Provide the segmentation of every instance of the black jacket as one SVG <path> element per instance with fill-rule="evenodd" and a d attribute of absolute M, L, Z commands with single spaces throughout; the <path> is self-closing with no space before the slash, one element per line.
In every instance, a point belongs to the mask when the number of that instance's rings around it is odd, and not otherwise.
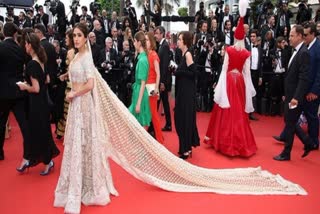
<path fill-rule="evenodd" d="M 23 81 L 23 71 L 24 57 L 24 53 L 21 47 L 12 39 L 7 39 L 0 43 L 0 68 L 1 66 L 0 73 L 0 99 L 14 99 L 18 97 L 22 96 L 22 92 L 17 88 L 16 82 Z"/>
<path fill-rule="evenodd" d="M 285 98 L 287 102 L 290 102 L 292 98 L 298 100 L 298 103 L 302 103 L 307 92 L 309 85 L 310 60 L 310 57 L 309 52 L 306 46 L 302 45 L 295 56 L 294 57 L 289 65 L 287 74 L 285 80 Z"/>

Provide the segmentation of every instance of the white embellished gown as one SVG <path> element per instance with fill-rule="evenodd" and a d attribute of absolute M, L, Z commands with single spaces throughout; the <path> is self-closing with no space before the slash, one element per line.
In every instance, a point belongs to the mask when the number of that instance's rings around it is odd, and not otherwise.
<path fill-rule="evenodd" d="M 113 185 L 111 173 L 107 159 L 105 141 L 107 137 L 103 131 L 101 117 L 96 113 L 98 106 L 96 106 L 93 96 L 93 92 L 89 92 L 81 96 L 75 97 L 70 103 L 64 140 L 64 152 L 59 180 L 56 188 L 54 206 L 65 207 L 65 213 L 80 213 L 81 202 L 86 205 L 105 205 L 110 202 L 109 194 L 117 195 L 118 194 Z M 73 60 L 69 70 L 70 74 L 70 81 L 73 83 L 85 83 L 90 78 L 94 78 L 94 70 L 90 61 L 85 59 L 89 57 L 89 52 L 84 55 L 79 55 Z"/>
<path fill-rule="evenodd" d="M 293 195 L 299 194 L 306 195 L 306 191 L 298 185 L 286 180 L 279 175 L 274 175 L 258 167 L 254 168 L 220 169 L 207 169 L 190 164 L 174 155 L 152 137 L 146 131 L 110 89 L 94 66 L 90 50 L 84 56 L 76 56 L 70 65 L 70 76 L 71 82 L 85 82 L 90 78 L 94 78 L 94 88 L 85 95 L 74 98 L 70 104 L 69 109 L 65 134 L 65 145 L 60 175 L 55 193 L 54 206 L 64 207 L 66 213 L 80 213 L 81 202 L 86 205 L 106 205 L 110 200 L 109 194 L 119 195 L 113 185 L 111 173 L 107 159 L 108 156 L 137 179 L 165 190 L 179 192 L 211 192 L 223 194 L 244 194 L 261 195 L 270 194 Z"/>

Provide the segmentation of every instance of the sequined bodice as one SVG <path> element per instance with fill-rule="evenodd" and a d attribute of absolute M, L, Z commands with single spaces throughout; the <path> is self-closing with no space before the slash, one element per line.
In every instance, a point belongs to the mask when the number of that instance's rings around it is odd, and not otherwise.
<path fill-rule="evenodd" d="M 73 60 L 70 64 L 70 68 L 69 70 L 70 74 L 70 78 L 71 82 L 79 83 L 83 83 L 87 82 L 88 79 L 93 77 L 93 72 L 95 68 L 95 67 L 92 60 L 90 60 L 90 56 L 91 57 L 89 52 L 88 52 L 81 55 L 77 54 Z"/>

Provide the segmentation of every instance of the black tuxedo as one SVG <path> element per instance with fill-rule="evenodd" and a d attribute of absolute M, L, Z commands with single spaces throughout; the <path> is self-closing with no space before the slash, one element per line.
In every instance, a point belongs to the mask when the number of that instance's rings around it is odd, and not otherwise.
<path fill-rule="evenodd" d="M 170 49 L 168 44 L 166 40 L 164 39 L 162 43 L 159 47 L 158 50 L 158 54 L 160 61 L 160 85 L 162 82 L 165 86 L 165 90 L 160 92 L 160 101 L 162 101 L 165 115 L 166 119 L 166 125 L 167 127 L 171 126 L 171 117 L 169 101 L 168 94 L 171 90 L 172 82 L 172 76 L 169 70 L 170 54 Z"/>
<path fill-rule="evenodd" d="M 113 39 L 113 47 L 111 47 L 117 51 L 117 55 L 118 54 L 123 51 L 123 39 L 122 41 L 121 37 L 118 36 L 115 40 L 115 38 L 111 38 Z M 115 45 L 116 43 L 116 47 Z"/>
<path fill-rule="evenodd" d="M 223 34 L 224 41 L 226 44 L 226 37 L 229 36 L 230 36 L 230 44 L 227 45 L 233 45 L 234 43 L 234 33 L 232 30 L 229 31 L 230 33 L 228 36 L 226 30 Z"/>
<path fill-rule="evenodd" d="M 291 150 L 293 145 L 294 135 L 296 132 L 296 125 L 301 114 L 302 110 L 302 105 L 304 101 L 309 85 L 310 60 L 309 52 L 306 46 L 302 45 L 301 47 L 293 58 L 288 68 L 287 74 L 285 78 L 285 131 L 285 145 L 284 149 L 281 154 L 284 156 L 290 157 Z M 293 98 L 298 100 L 298 106 L 293 109 L 289 109 L 289 103 Z M 306 147 L 311 143 L 307 138 L 305 142 Z"/>
<path fill-rule="evenodd" d="M 22 133 L 24 141 L 24 158 L 28 159 L 29 152 L 28 147 L 29 144 L 28 139 L 28 135 L 25 111 L 25 99 L 24 94 L 19 89 L 15 83 L 19 81 L 23 81 L 23 74 L 24 54 L 21 48 L 13 39 L 9 38 L 0 43 L 0 106 L 0 157 L 3 156 L 3 146 L 5 135 L 6 123 L 8 119 L 9 112 L 13 111 Z"/>
<path fill-rule="evenodd" d="M 117 20 L 112 20 L 110 23 L 110 29 L 112 30 L 113 27 L 117 27 L 115 28 L 119 29 L 121 28 L 120 22 Z"/>
<path fill-rule="evenodd" d="M 43 23 L 43 24 L 46 28 L 47 30 L 48 21 L 49 23 L 49 15 L 45 13 L 41 16 L 42 15 L 38 13 L 36 16 L 35 23 Z"/>
<path fill-rule="evenodd" d="M 111 26 L 110 28 L 111 24 L 111 20 L 107 17 L 102 17 L 101 19 L 103 24 L 102 25 L 104 30 L 107 37 L 109 37 L 111 33 Z"/>

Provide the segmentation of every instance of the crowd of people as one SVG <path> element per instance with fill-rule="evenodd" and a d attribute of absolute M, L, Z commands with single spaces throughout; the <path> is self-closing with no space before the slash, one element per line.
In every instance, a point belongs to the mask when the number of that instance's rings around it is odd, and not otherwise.
<path fill-rule="evenodd" d="M 113 183 L 109 166 L 105 160 L 108 155 L 104 141 L 112 140 L 100 115 L 105 113 L 101 106 L 105 101 L 98 89 L 108 86 L 145 131 L 161 144 L 166 143 L 162 132 L 171 131 L 174 123 L 179 140 L 179 157 L 184 160 L 192 157 L 192 149 L 201 144 L 196 123 L 196 111 L 212 112 L 204 142 L 223 154 L 230 156 L 250 157 L 256 153 L 257 147 L 248 119 L 258 120 L 256 113 L 270 115 L 284 115 L 285 126 L 280 136 L 273 136 L 276 140 L 284 142 L 284 150 L 273 158 L 278 161 L 290 160 L 294 134 L 298 135 L 304 146 L 302 157 L 319 148 L 319 124 L 318 113 L 320 89 L 320 41 L 319 7 L 314 20 L 304 19 L 310 11 L 305 3 L 300 4 L 295 26 L 291 27 L 292 14 L 286 2 L 281 2 L 279 9 L 275 15 L 270 5 L 262 5 L 265 18 L 259 17 L 256 23 L 251 23 L 246 9 L 236 16 L 231 15 L 229 5 L 220 5 L 214 13 L 210 10 L 207 17 L 201 2 L 199 11 L 195 14 L 196 32 L 183 31 L 178 34 L 176 48 L 172 49 L 173 39 L 166 38 L 166 30 L 161 25 L 161 7 L 157 2 L 153 12 L 146 7 L 144 12 L 154 18 L 148 27 L 143 14 L 139 20 L 130 0 L 126 0 L 125 17 L 120 19 L 115 10 L 109 18 L 106 10 L 95 9 L 90 17 L 87 6 L 81 6 L 82 13 L 79 17 L 74 10 L 68 28 L 62 32 L 57 19 L 57 24 L 50 24 L 42 6 L 38 6 L 38 15 L 34 16 L 30 9 L 27 17 L 22 11 L 18 18 L 13 15 L 13 8 L 8 8 L 8 16 L 1 25 L 0 60 L 0 111 L 0 160 L 4 160 L 4 144 L 9 112 L 13 112 L 23 136 L 23 157 L 17 171 L 21 173 L 40 163 L 46 165 L 40 175 L 49 175 L 54 165 L 53 159 L 60 153 L 53 139 L 64 140 L 64 153 L 60 175 L 55 194 L 55 206 L 62 206 L 70 213 L 80 213 L 80 203 L 105 205 L 110 201 L 109 194 L 118 195 Z M 303 132 L 298 121 L 302 111 L 308 122 L 308 135 Z M 172 87 L 172 76 L 175 76 L 175 98 L 174 107 L 170 106 L 170 94 Z M 162 106 L 165 123 L 161 126 L 158 110 Z M 51 131 L 52 122 L 55 126 L 54 136 Z M 172 108 L 174 113 L 173 122 L 171 115 Z M 96 175 L 89 179 L 92 173 Z"/>

